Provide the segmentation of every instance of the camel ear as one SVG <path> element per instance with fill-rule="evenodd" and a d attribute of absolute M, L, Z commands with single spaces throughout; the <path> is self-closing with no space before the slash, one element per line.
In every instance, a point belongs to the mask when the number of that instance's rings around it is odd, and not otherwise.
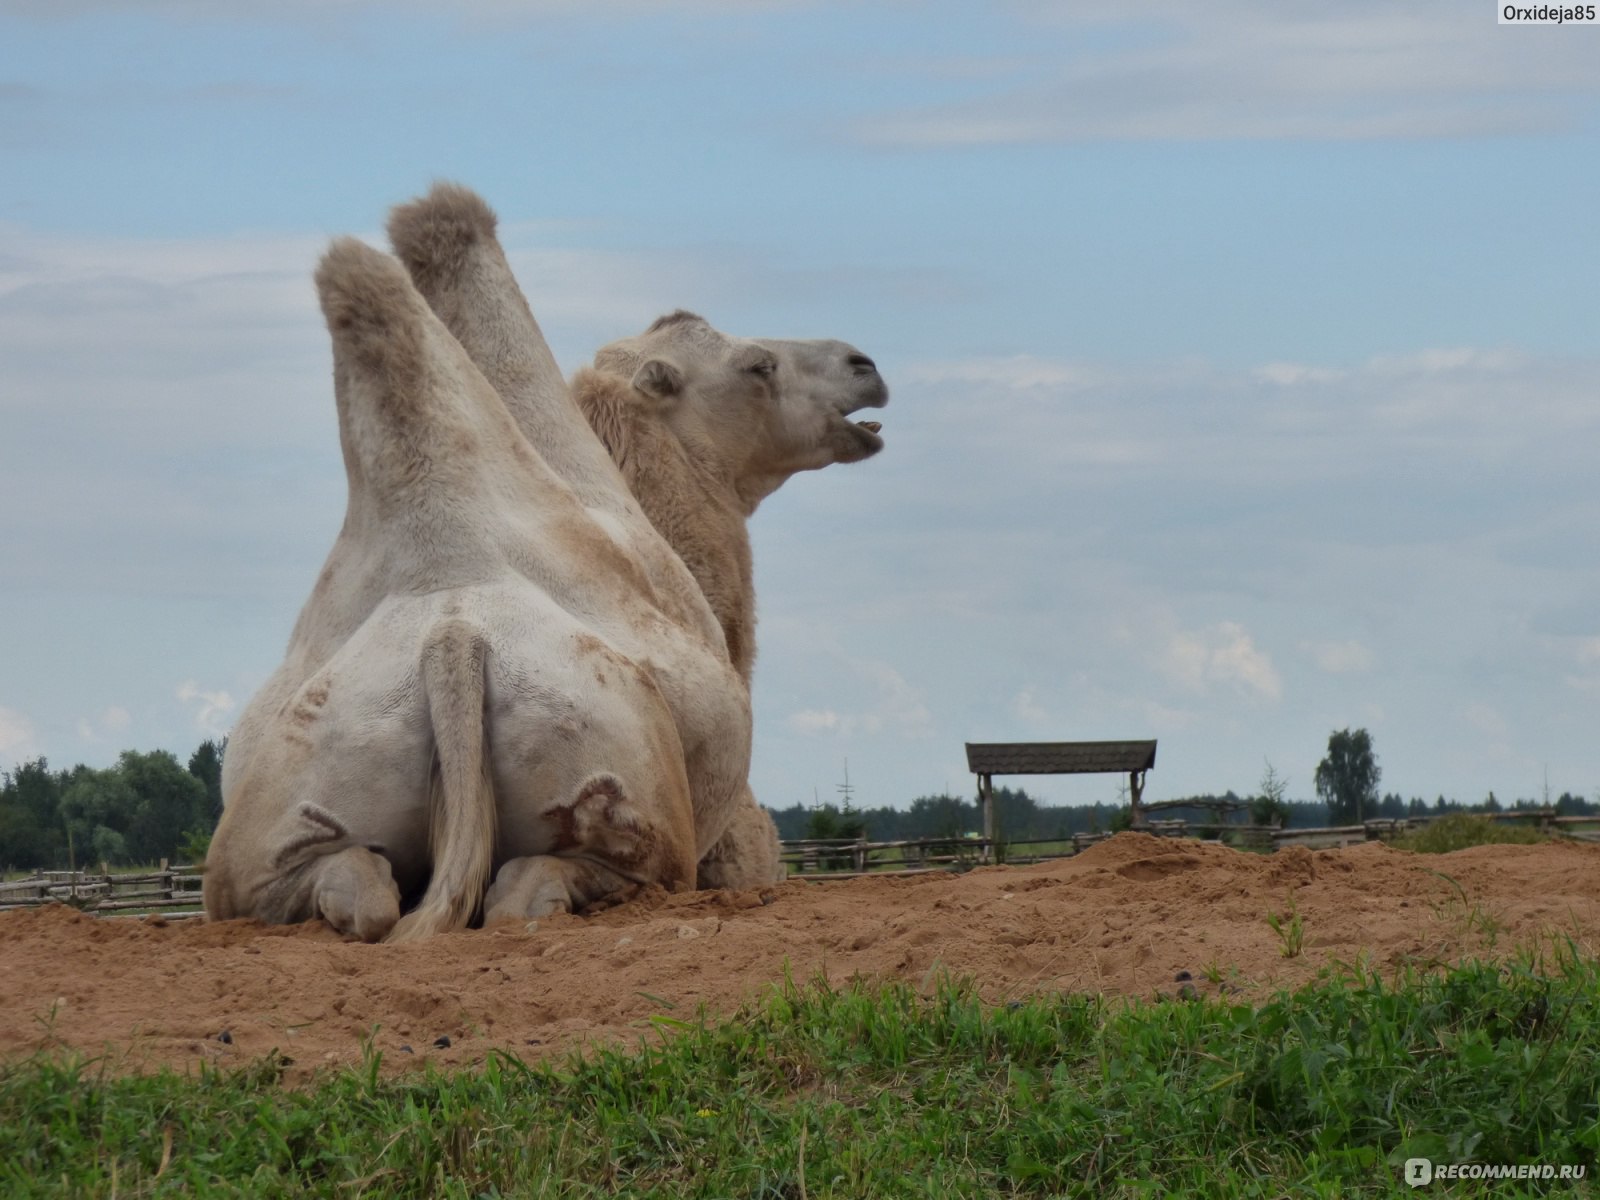
<path fill-rule="evenodd" d="M 685 381 L 681 372 L 671 363 L 661 359 L 650 359 L 643 363 L 633 376 L 632 387 L 657 400 L 667 400 L 678 395 L 683 389 Z"/>

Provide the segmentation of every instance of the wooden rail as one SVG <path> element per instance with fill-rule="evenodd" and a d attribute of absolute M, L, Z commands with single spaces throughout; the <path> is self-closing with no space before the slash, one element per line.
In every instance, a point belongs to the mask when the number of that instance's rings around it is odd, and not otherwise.
<path fill-rule="evenodd" d="M 1002 854 L 1006 864 L 1019 865 L 1070 857 L 1113 835 L 1081 832 L 1062 838 L 1001 840 L 997 854 L 996 842 L 978 836 L 871 841 L 864 839 L 803 839 L 782 842 L 782 859 L 793 877 L 819 880 L 852 878 L 868 874 L 915 874 L 938 870 L 958 871 L 995 863 Z M 1353 825 L 1286 829 L 1224 822 L 1190 822 L 1183 819 L 1147 820 L 1139 830 L 1162 837 L 1223 837 L 1238 848 L 1272 851 L 1284 845 L 1315 849 L 1337 848 L 1374 840 L 1387 841 L 1439 818 L 1432 813 L 1412 818 L 1377 818 Z M 1600 816 L 1557 816 L 1553 810 L 1523 810 L 1484 815 L 1498 821 L 1533 821 L 1542 830 L 1585 841 L 1600 841 Z"/>
<path fill-rule="evenodd" d="M 164 861 L 156 871 L 111 872 L 104 863 L 98 870 L 40 870 L 25 878 L 0 883 L 0 911 L 61 902 L 93 912 L 108 914 L 159 911 L 168 916 L 200 915 L 202 909 L 200 872 L 194 866 L 168 864 Z"/>

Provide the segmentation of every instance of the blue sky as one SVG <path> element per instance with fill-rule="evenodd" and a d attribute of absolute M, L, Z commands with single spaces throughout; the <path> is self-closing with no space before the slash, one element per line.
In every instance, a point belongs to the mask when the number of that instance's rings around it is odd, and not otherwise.
<path fill-rule="evenodd" d="M 693 307 L 733 333 L 847 338 L 877 358 L 894 392 L 878 460 L 793 479 L 753 521 L 761 613 L 754 785 L 773 806 L 831 796 L 847 760 L 858 804 L 900 803 L 944 787 L 969 792 L 962 741 L 1159 737 L 1151 797 L 1255 787 L 1268 760 L 1302 797 L 1332 729 L 1370 728 L 1390 791 L 1467 800 L 1600 790 L 1600 404 L 1600 28 L 1497 26 L 1492 5 L 1350 2 L 1325 12 L 1271 3 L 1134 0 L 1107 10 L 1035 3 L 282 3 L 57 3 L 0 3 L 0 769 L 42 753 L 57 765 L 107 762 L 123 747 L 189 749 L 227 726 L 273 667 L 343 513 L 327 351 L 309 276 L 330 235 L 377 236 L 387 207 L 453 177 L 492 202 L 523 285 L 567 371 L 668 308 Z M 1027 781 L 1060 802 L 1115 799 L 1113 779 Z"/>

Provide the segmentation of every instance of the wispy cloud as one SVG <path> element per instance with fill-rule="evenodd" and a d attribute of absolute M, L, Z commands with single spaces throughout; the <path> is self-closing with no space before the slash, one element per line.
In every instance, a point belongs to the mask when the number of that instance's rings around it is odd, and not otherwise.
<path fill-rule="evenodd" d="M 886 735 L 901 739 L 926 738 L 933 724 L 933 716 L 920 689 L 909 683 L 897 669 L 885 662 L 871 659 L 861 659 L 848 664 L 848 672 L 855 677 L 855 685 L 851 690 L 866 702 L 855 712 L 841 712 L 834 708 L 804 708 L 790 714 L 785 722 L 790 731 L 807 736 L 834 735 L 845 738 Z"/>
<path fill-rule="evenodd" d="M 82 717 L 78 719 L 77 730 L 81 740 L 90 743 L 99 743 L 122 737 L 132 724 L 132 717 L 128 709 L 114 705 L 107 708 L 95 718 Z"/>
<path fill-rule="evenodd" d="M 1353 639 L 1344 641 L 1320 642 L 1306 642 L 1304 647 L 1322 671 L 1331 674 L 1347 674 L 1365 672 L 1372 669 L 1374 661 L 1372 651 L 1362 643 Z"/>
<path fill-rule="evenodd" d="M 1490 13 L 1438 0 L 1403 6 L 1357 3 L 1309 8 L 1240 0 L 1201 7 L 1149 2 L 1096 11 L 1053 5 L 1033 8 L 1039 40 L 1059 39 L 1055 78 L 1034 83 L 1035 64 L 1017 70 L 1029 82 L 961 101 L 877 116 L 859 122 L 855 134 L 864 142 L 918 148 L 1102 140 L 1357 140 L 1478 136 L 1549 131 L 1573 126 L 1600 91 L 1588 44 L 1576 37 L 1532 40 L 1507 36 Z M 1092 43 L 1096 53 L 1073 52 Z"/>
<path fill-rule="evenodd" d="M 13 767 L 37 756 L 39 750 L 33 723 L 27 715 L 16 709 L 0 706 L 0 767 Z"/>
<path fill-rule="evenodd" d="M 226 736 L 231 726 L 231 715 L 237 704 L 227 691 L 203 689 L 196 681 L 188 680 L 178 686 L 175 697 L 184 705 L 192 710 L 195 728 L 208 736 L 216 738 Z"/>

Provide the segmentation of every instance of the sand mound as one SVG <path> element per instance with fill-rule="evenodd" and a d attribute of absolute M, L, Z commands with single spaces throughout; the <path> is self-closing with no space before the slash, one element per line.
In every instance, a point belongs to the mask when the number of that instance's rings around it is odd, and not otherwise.
<path fill-rule="evenodd" d="M 823 884 L 794 881 L 761 893 L 657 894 L 593 916 L 545 919 L 530 931 L 474 931 L 401 946 L 346 944 L 322 924 L 272 928 L 257 923 L 98 919 L 61 906 L 0 915 L 0 1058 L 62 1047 L 107 1056 L 114 1070 L 245 1062 L 275 1050 L 293 1060 L 292 1074 L 358 1059 L 369 1035 L 391 1065 L 476 1062 L 496 1047 L 530 1058 L 591 1041 L 630 1041 L 651 1035 L 649 1015 L 729 1011 L 784 978 L 901 978 L 928 987 L 939 968 L 974 978 L 984 998 L 996 1002 L 1038 992 L 1177 993 L 1182 970 L 1201 993 L 1236 988 L 1250 995 L 1308 980 L 1322 967 L 1367 956 L 1377 968 L 1434 965 L 1568 936 L 1593 955 L 1600 921 L 1600 845 L 1492 846 L 1441 856 L 1413 855 L 1373 843 L 1340 851 L 1287 850 L 1265 858 L 1206 843 L 1125 833 L 1070 859 L 1035 866 L 982 868 L 963 875 L 886 876 Z M 1304 953 L 1287 959 L 1265 915 L 1291 906 L 1304 924 Z"/>

